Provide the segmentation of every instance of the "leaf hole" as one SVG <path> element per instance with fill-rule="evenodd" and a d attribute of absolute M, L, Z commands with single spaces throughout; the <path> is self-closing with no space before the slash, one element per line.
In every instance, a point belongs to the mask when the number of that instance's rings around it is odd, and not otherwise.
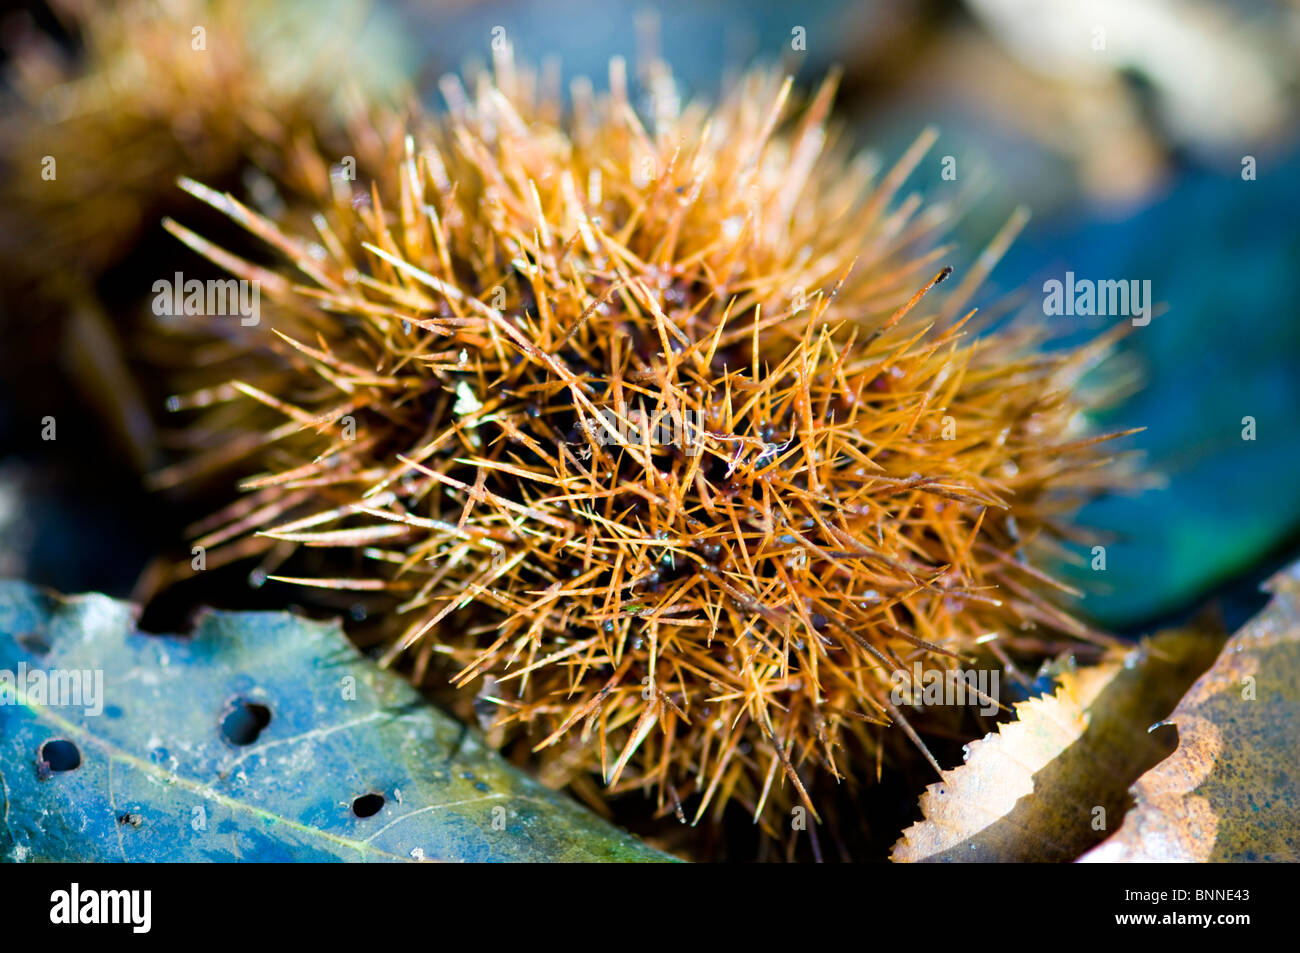
<path fill-rule="evenodd" d="M 51 772 L 64 772 L 74 770 L 80 766 L 81 762 L 80 751 L 74 743 L 65 739 L 56 739 L 45 742 L 41 747 L 39 753 L 40 761 L 47 765 Z"/>
<path fill-rule="evenodd" d="M 352 803 L 352 811 L 357 818 L 366 818 L 375 815 L 383 808 L 386 802 L 381 794 L 369 793 L 358 797 Z"/>
<path fill-rule="evenodd" d="M 46 656 L 51 649 L 50 643 L 38 631 L 17 635 L 16 640 L 19 645 L 36 656 Z"/>
<path fill-rule="evenodd" d="M 231 702 L 223 716 L 221 724 L 221 731 L 226 740 L 235 746 L 246 746 L 254 743 L 262 731 L 271 722 L 271 710 L 265 705 L 242 698 L 237 698 Z"/>

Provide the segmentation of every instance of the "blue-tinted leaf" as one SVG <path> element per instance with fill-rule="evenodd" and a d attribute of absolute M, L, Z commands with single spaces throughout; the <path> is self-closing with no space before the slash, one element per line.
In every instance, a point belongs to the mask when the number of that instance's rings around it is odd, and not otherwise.
<path fill-rule="evenodd" d="M 129 605 L 98 595 L 59 598 L 18 582 L 0 582 L 0 678 L 32 687 L 89 671 L 82 695 L 26 697 L 20 705 L 4 691 L 0 712 L 0 857 L 7 860 L 86 861 L 273 861 L 304 860 L 581 861 L 669 859 L 505 763 L 474 732 L 426 704 L 401 677 L 377 668 L 348 643 L 337 625 L 312 622 L 284 613 L 206 613 L 190 637 L 139 634 Z"/>

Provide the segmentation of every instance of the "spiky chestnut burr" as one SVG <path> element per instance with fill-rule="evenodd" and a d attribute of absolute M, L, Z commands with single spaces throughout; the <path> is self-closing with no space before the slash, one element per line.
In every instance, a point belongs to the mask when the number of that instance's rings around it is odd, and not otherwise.
<path fill-rule="evenodd" d="M 679 105 L 664 69 L 649 74 L 648 127 L 629 100 L 621 62 L 612 64 L 608 96 L 577 83 L 570 117 L 506 56 L 471 91 L 445 80 L 446 117 L 417 119 L 391 172 L 321 211 L 313 235 L 289 235 L 232 199 L 190 181 L 185 188 L 261 236 L 298 270 L 269 272 L 230 256 L 179 223 L 167 227 L 197 251 L 262 287 L 271 313 L 251 339 L 250 376 L 205 395 L 195 429 L 255 450 L 262 472 L 243 481 L 247 494 L 210 522 L 198 543 L 242 556 L 265 552 L 270 572 L 296 547 L 339 549 L 335 573 L 284 581 L 391 596 L 389 661 L 411 652 L 418 679 L 436 662 L 454 664 L 454 681 L 503 732 L 527 734 L 550 776 L 588 791 L 592 771 L 613 791 L 649 790 L 662 810 L 698 819 L 737 800 L 773 831 L 780 811 L 810 801 L 809 779 L 874 774 L 882 729 L 894 723 L 921 742 L 890 695 L 891 673 L 921 658 L 927 666 L 959 667 L 980 642 L 1000 654 L 1041 654 L 1052 641 L 1097 637 L 1043 594 L 1055 584 L 1023 554 L 1068 532 L 1071 509 L 1113 480 L 1096 439 L 1080 433 L 1079 376 L 1107 351 L 1106 339 L 1077 351 L 1041 353 L 1031 328 L 971 335 L 965 281 L 935 310 L 931 292 L 948 273 L 933 242 L 937 223 L 910 200 L 890 206 L 929 137 L 883 177 L 827 148 L 832 82 L 790 117 L 790 81 L 753 73 L 715 109 Z"/>

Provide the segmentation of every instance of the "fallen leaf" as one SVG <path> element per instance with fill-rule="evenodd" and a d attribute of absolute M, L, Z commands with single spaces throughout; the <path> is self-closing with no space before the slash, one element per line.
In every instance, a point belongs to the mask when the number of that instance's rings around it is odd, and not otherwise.
<path fill-rule="evenodd" d="M 930 785 L 919 801 L 924 819 L 908 828 L 893 849 L 891 859 L 897 862 L 1071 861 L 1106 836 L 1107 827 L 1121 817 L 1129 802 L 1127 790 L 1132 781 L 1172 749 L 1172 733 L 1147 731 L 1149 726 L 1166 716 L 1190 683 L 1208 666 L 1223 643 L 1223 637 L 1201 628 L 1165 632 L 1128 650 L 1118 649 L 1096 666 L 1064 672 L 1055 692 L 1014 705 L 1016 719 L 965 747 L 965 764 L 943 772 L 941 782 Z"/>
<path fill-rule="evenodd" d="M 1177 729 L 1179 745 L 1172 755 L 1138 779 L 1132 790 L 1135 805 L 1114 835 L 1080 859 L 1085 862 L 1300 861 L 1300 639 L 1300 563 L 1273 577 L 1265 587 L 1274 594 L 1267 608 L 1231 638 L 1211 668 L 1191 688 L 1168 719 Z"/>
<path fill-rule="evenodd" d="M 148 635 L 136 631 L 131 606 L 100 595 L 57 597 L 20 582 L 0 582 L 0 860 L 23 861 L 616 861 L 671 860 L 507 764 L 471 730 L 428 705 L 404 680 L 361 657 L 336 624 L 315 623 L 287 613 L 205 613 L 190 637 Z M 30 691 L 43 680 L 48 690 L 42 698 Z"/>

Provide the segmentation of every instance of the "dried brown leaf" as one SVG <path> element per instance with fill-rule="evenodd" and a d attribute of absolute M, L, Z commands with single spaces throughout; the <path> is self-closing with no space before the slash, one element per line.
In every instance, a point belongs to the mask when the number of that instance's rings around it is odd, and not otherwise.
<path fill-rule="evenodd" d="M 1080 859 L 1087 862 L 1294 861 L 1300 858 L 1300 640 L 1300 564 L 1295 564 L 1266 584 L 1274 596 L 1267 608 L 1230 639 L 1212 667 L 1194 684 L 1169 718 L 1179 736 L 1178 750 L 1138 780 L 1131 791 L 1136 803 L 1114 835 Z"/>
<path fill-rule="evenodd" d="M 966 763 L 943 773 L 943 781 L 929 786 L 920 801 L 925 818 L 904 832 L 890 858 L 899 862 L 942 861 L 1062 861 L 1074 859 L 1105 836 L 1108 823 L 1120 817 L 1128 804 L 1127 785 L 1168 753 L 1173 740 L 1168 732 L 1147 730 L 1167 714 L 1190 683 L 1207 667 L 1224 638 L 1203 628 L 1164 632 L 1129 650 L 1115 649 L 1098 665 L 1065 673 L 1056 692 L 1015 705 L 1017 719 L 966 747 Z"/>

